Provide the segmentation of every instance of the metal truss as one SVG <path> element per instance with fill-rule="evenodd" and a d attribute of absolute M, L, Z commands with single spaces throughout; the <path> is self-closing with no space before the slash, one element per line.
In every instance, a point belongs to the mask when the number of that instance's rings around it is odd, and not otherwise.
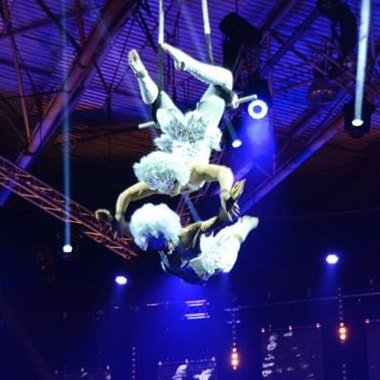
<path fill-rule="evenodd" d="M 0 185 L 18 195 L 29 202 L 64 222 L 69 222 L 73 225 L 77 226 L 83 234 L 127 260 L 137 256 L 138 253 L 133 250 L 130 246 L 132 238 L 114 238 L 111 233 L 110 229 L 107 225 L 96 220 L 92 211 L 77 203 L 67 198 L 63 194 L 6 159 L 0 155 Z"/>

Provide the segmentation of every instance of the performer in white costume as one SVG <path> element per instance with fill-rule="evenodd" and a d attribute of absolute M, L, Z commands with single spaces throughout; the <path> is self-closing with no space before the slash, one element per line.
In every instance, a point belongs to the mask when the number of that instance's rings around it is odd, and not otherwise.
<path fill-rule="evenodd" d="M 124 217 L 130 202 L 146 198 L 154 194 L 166 194 L 172 196 L 195 191 L 201 188 L 206 181 L 219 181 L 220 190 L 221 206 L 231 221 L 236 215 L 236 208 L 231 208 L 230 193 L 234 181 L 234 177 L 231 169 L 223 165 L 209 164 L 211 151 L 220 149 L 221 132 L 218 126 L 226 106 L 235 102 L 237 98 L 232 90 L 233 78 L 231 72 L 225 68 L 199 62 L 180 50 L 164 43 L 161 48 L 174 58 L 175 67 L 188 72 L 209 85 L 206 91 L 198 103 L 195 110 L 183 114 L 176 106 L 165 91 L 160 91 L 143 64 L 136 50 L 129 51 L 129 64 L 137 79 L 143 101 L 152 106 L 152 115 L 156 125 L 161 129 L 162 134 L 154 140 L 157 150 L 143 157 L 139 162 L 134 165 L 134 171 L 139 182 L 124 190 L 117 198 L 114 218 L 108 210 L 100 209 L 95 213 L 98 220 L 104 220 L 111 223 L 117 222 L 119 231 L 123 231 L 126 225 Z"/>
<path fill-rule="evenodd" d="M 250 232 L 257 227 L 259 221 L 257 217 L 249 216 L 241 216 L 235 223 L 230 223 L 222 210 L 219 215 L 204 221 L 193 223 L 185 227 L 181 226 L 180 217 L 165 204 L 154 205 L 151 203 L 147 203 L 135 211 L 132 216 L 129 227 L 135 243 L 143 250 L 149 249 L 159 253 L 162 267 L 166 272 L 179 277 L 189 283 L 201 285 L 206 283 L 210 278 L 222 272 L 228 272 L 232 269 L 236 262 L 241 245 L 245 240 Z"/>

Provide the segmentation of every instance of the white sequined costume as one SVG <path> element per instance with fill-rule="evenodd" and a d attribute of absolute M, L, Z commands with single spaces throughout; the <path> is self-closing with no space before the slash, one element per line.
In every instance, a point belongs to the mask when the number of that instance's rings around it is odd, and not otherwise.
<path fill-rule="evenodd" d="M 182 166 L 189 160 L 194 160 L 201 164 L 208 164 L 213 150 L 220 150 L 221 132 L 219 128 L 219 124 L 223 115 L 226 105 L 230 103 L 234 95 L 232 91 L 233 78 L 231 72 L 225 68 L 203 63 L 192 58 L 180 50 L 164 43 L 163 47 L 166 52 L 172 56 L 176 67 L 188 72 L 200 80 L 209 85 L 207 89 L 198 103 L 195 110 L 186 113 L 182 113 L 165 91 L 160 91 L 146 70 L 137 52 L 133 50 L 130 54 L 130 65 L 137 79 L 143 101 L 151 106 L 153 120 L 163 133 L 154 139 L 155 146 L 161 151 L 172 154 L 180 161 Z M 144 165 L 139 165 L 140 178 L 148 178 L 148 174 L 144 174 Z M 151 175 L 155 172 L 151 164 L 147 169 Z M 166 164 L 171 164 L 167 159 Z M 172 168 L 167 168 L 173 172 Z M 160 171 L 162 173 L 162 164 Z"/>
<path fill-rule="evenodd" d="M 218 126 L 225 108 L 225 101 L 218 96 L 209 94 L 206 98 L 199 103 L 194 111 L 190 111 L 184 114 L 177 108 L 165 92 L 161 91 L 160 96 L 159 108 L 155 112 L 156 118 L 162 132 L 161 136 L 154 139 L 154 142 L 157 148 L 163 151 L 171 153 L 185 160 L 191 159 L 204 164 L 209 163 L 211 154 L 213 150 L 220 150 L 221 132 Z"/>
<path fill-rule="evenodd" d="M 214 234 L 211 230 L 204 233 L 195 234 L 197 240 L 192 242 L 191 246 L 183 244 L 178 238 L 178 236 L 173 236 L 174 231 L 179 232 L 179 216 L 167 206 L 163 204 L 158 205 L 146 204 L 140 208 L 131 216 L 130 229 L 135 242 L 141 249 L 146 250 L 149 245 L 149 236 L 156 237 L 162 234 L 166 240 L 174 243 L 175 247 L 174 251 L 169 254 L 160 250 L 161 263 L 164 270 L 170 273 L 178 276 L 191 283 L 199 284 L 203 284 L 213 276 L 222 272 L 228 272 L 232 269 L 236 262 L 241 244 L 249 232 L 257 226 L 257 218 L 248 217 L 248 219 L 241 218 L 234 224 L 224 227 Z"/>

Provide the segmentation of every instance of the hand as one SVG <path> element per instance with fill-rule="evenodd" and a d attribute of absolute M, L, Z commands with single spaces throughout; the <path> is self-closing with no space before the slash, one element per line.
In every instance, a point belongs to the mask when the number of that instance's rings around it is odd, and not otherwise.
<path fill-rule="evenodd" d="M 122 235 L 128 231 L 128 224 L 123 217 L 118 222 L 107 209 L 99 209 L 95 211 L 95 218 L 99 221 L 104 223 L 108 226 L 111 231 L 113 238 L 121 237 Z"/>
<path fill-rule="evenodd" d="M 225 209 L 223 210 L 225 214 L 226 219 L 227 219 L 231 222 L 235 221 L 239 218 L 240 214 L 240 208 L 237 202 L 235 201 L 231 198 L 229 198 L 226 203 L 225 205 Z"/>
<path fill-rule="evenodd" d="M 112 225 L 114 219 L 111 213 L 106 209 L 97 209 L 95 212 L 95 217 L 98 221 L 106 224 L 110 226 Z"/>
<path fill-rule="evenodd" d="M 225 214 L 225 216 L 229 221 L 233 221 L 237 219 L 240 215 L 240 209 L 237 201 L 240 197 L 243 192 L 245 183 L 245 179 L 242 179 L 234 184 L 229 192 L 225 190 L 221 192 L 221 207 Z"/>
<path fill-rule="evenodd" d="M 115 218 L 114 221 L 113 227 L 112 229 L 114 238 L 120 237 L 128 233 L 129 229 L 129 225 L 128 224 L 125 220 L 123 216 L 118 222 Z"/>
<path fill-rule="evenodd" d="M 235 201 L 239 199 L 242 194 L 244 190 L 245 182 L 247 180 L 243 179 L 235 183 L 231 189 L 230 193 L 231 199 L 232 197 Z"/>

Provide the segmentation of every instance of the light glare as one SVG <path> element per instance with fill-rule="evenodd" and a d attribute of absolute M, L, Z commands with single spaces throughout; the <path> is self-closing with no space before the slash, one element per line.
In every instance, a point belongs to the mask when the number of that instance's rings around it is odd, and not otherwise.
<path fill-rule="evenodd" d="M 62 251 L 65 253 L 72 253 L 73 249 L 72 245 L 70 244 L 66 244 L 62 247 Z"/>
<path fill-rule="evenodd" d="M 326 262 L 331 265 L 337 264 L 339 260 L 339 259 L 338 255 L 334 254 L 328 254 L 326 257 Z"/>
<path fill-rule="evenodd" d="M 119 285 L 123 285 L 127 284 L 127 278 L 125 276 L 119 275 L 117 277 L 116 275 L 115 282 Z"/>
<path fill-rule="evenodd" d="M 268 107 L 267 103 L 260 99 L 256 99 L 249 103 L 247 110 L 248 110 L 248 113 L 252 119 L 254 119 L 258 120 L 263 118 L 267 115 L 268 111 Z"/>
<path fill-rule="evenodd" d="M 232 147 L 235 148 L 237 148 L 241 146 L 242 145 L 242 141 L 239 139 L 235 139 L 232 143 Z"/>
<path fill-rule="evenodd" d="M 361 119 L 353 119 L 351 123 L 352 123 L 353 126 L 358 127 L 363 125 L 364 121 Z"/>

